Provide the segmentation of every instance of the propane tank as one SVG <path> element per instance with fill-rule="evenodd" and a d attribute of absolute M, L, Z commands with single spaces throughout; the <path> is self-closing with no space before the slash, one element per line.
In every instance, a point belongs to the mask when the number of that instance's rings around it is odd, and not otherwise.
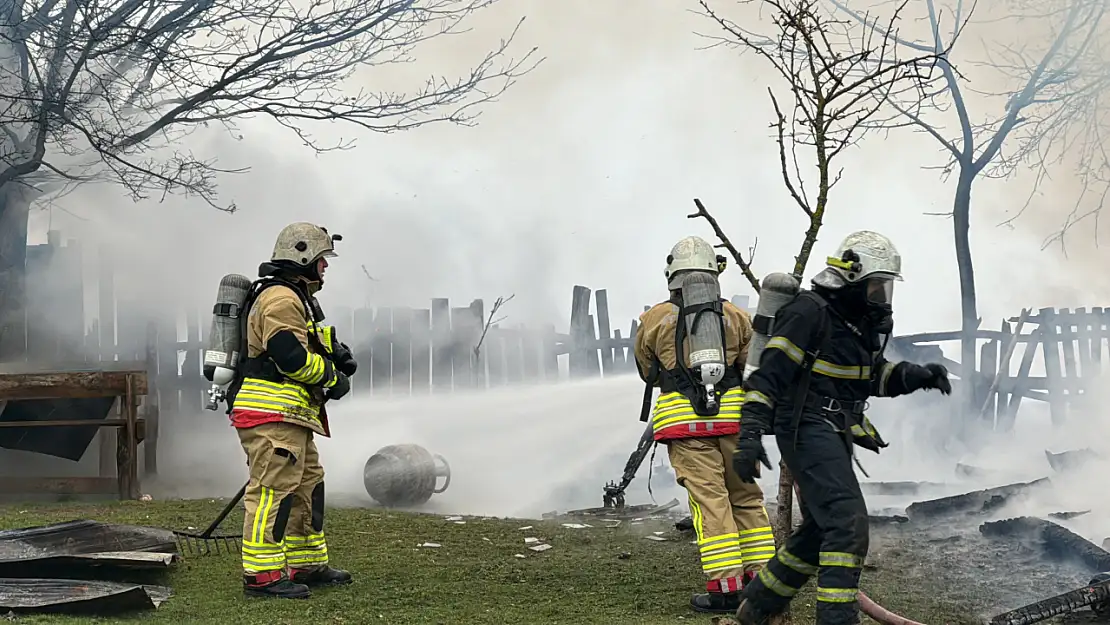
<path fill-rule="evenodd" d="M 431 453 L 423 447 L 413 444 L 384 446 L 368 459 L 364 467 L 364 486 L 368 494 L 377 502 L 388 507 L 407 507 L 419 505 L 428 501 L 432 495 L 444 492 L 450 484 L 451 472 L 446 460 L 440 455 Z M 437 487 L 438 478 L 444 478 L 443 486 Z"/>
<path fill-rule="evenodd" d="M 792 274 L 777 272 L 769 274 L 763 279 L 756 311 L 752 319 L 753 334 L 749 344 L 747 360 L 745 364 L 744 375 L 745 380 L 759 368 L 760 357 L 773 332 L 773 320 L 779 309 L 794 298 L 799 293 L 800 284 Z"/>
<path fill-rule="evenodd" d="M 720 310 L 720 287 L 716 275 L 703 271 L 689 271 L 679 275 L 682 306 L 683 311 L 690 310 L 683 316 L 689 343 L 689 365 L 697 380 L 706 388 L 707 408 L 713 410 L 717 405 L 715 386 L 723 379 L 726 368 L 724 342 L 722 331 L 722 314 Z M 716 306 L 713 310 L 706 310 L 705 305 Z"/>
<path fill-rule="evenodd" d="M 226 397 L 223 387 L 232 382 L 235 377 L 242 342 L 241 315 L 245 312 L 243 308 L 252 284 L 251 280 L 241 274 L 228 274 L 221 279 L 213 312 L 212 323 L 203 362 L 203 373 L 206 379 L 213 383 L 209 391 L 209 399 L 206 409 L 216 410 L 220 401 Z"/>

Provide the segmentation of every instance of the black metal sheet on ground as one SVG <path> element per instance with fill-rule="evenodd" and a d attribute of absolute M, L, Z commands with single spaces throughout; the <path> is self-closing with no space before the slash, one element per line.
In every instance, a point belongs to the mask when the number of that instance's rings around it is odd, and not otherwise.
<path fill-rule="evenodd" d="M 134 611 L 155 609 L 173 595 L 170 587 L 111 582 L 58 579 L 20 579 L 0 578 L 0 611 L 22 613 L 42 612 L 107 615 Z"/>
<path fill-rule="evenodd" d="M 98 427 L 91 426 L 22 427 L 0 428 L 0 447 L 43 454 L 75 461 L 81 459 L 98 432 Z M 86 420 L 94 424 L 107 418 L 115 402 L 114 396 L 105 398 L 45 399 L 9 401 L 0 414 L 0 421 L 7 422 L 61 420 Z"/>
<path fill-rule="evenodd" d="M 88 520 L 77 520 L 68 522 L 29 528 L 0 531 L 0 577 L 26 577 L 44 568 L 62 568 L 76 566 L 107 566 L 137 569 L 166 569 L 180 556 L 173 531 L 148 527 L 104 523 Z"/>

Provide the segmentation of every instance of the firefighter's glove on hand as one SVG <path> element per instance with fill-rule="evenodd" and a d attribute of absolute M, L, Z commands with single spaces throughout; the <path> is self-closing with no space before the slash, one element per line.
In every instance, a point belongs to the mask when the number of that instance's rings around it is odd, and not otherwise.
<path fill-rule="evenodd" d="M 337 368 L 344 374 L 349 377 L 354 375 L 357 370 L 358 364 L 353 355 L 349 347 L 344 343 L 338 343 L 335 347 L 333 361 Z"/>
<path fill-rule="evenodd" d="M 760 436 L 748 436 L 739 438 L 736 450 L 733 455 L 732 461 L 734 470 L 744 483 L 754 483 L 759 474 L 759 463 L 765 465 L 769 470 L 772 468 Z"/>
<path fill-rule="evenodd" d="M 912 364 L 908 367 L 905 373 L 905 383 L 908 390 L 912 391 L 920 389 L 938 389 L 945 395 L 950 395 L 952 389 L 947 370 L 942 364 L 930 363 L 923 366 Z"/>
<path fill-rule="evenodd" d="M 344 396 L 349 392 L 351 387 L 348 376 L 340 371 L 336 371 L 336 380 L 334 384 L 326 389 L 326 399 L 331 400 L 337 400 Z"/>

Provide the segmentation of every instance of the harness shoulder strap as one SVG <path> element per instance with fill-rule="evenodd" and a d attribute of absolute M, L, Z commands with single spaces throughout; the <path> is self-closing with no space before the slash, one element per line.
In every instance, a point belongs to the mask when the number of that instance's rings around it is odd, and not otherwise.
<path fill-rule="evenodd" d="M 811 380 L 813 367 L 831 334 L 831 320 L 827 311 L 828 301 L 811 291 L 802 291 L 798 297 L 807 297 L 815 302 L 821 312 L 820 328 L 815 342 L 807 347 L 804 353 L 797 381 L 791 425 L 794 432 L 795 444 L 804 406 Z"/>

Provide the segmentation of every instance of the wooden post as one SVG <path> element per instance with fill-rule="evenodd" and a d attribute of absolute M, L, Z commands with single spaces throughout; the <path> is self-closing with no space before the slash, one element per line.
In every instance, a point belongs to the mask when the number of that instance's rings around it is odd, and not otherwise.
<path fill-rule="evenodd" d="M 553 324 L 549 324 L 544 327 L 544 331 L 542 337 L 542 356 L 543 376 L 546 381 L 551 382 L 555 382 L 559 380 L 559 370 L 557 344 L 557 335 Z"/>
<path fill-rule="evenodd" d="M 1101 307 L 1096 307 L 1091 309 L 1091 322 L 1090 364 L 1091 368 L 1089 373 L 1084 370 L 1083 374 L 1086 379 L 1093 379 L 1098 378 L 1101 374 L 1101 365 L 1102 345 L 1106 332 L 1104 328 L 1106 311 Z"/>
<path fill-rule="evenodd" d="M 160 390 L 157 353 L 158 337 L 158 326 L 154 320 L 147 323 L 146 350 L 146 360 L 148 383 L 148 390 L 143 400 L 145 405 L 144 416 L 143 446 L 144 464 L 144 475 L 151 476 L 157 475 L 157 444 L 160 413 L 160 405 L 159 394 Z"/>
<path fill-rule="evenodd" d="M 127 376 L 125 395 L 120 398 L 121 412 L 126 424 L 117 431 L 117 476 L 120 499 L 127 499 L 134 500 L 139 498 L 137 467 L 137 441 L 136 437 L 137 417 L 137 397 L 135 391 L 135 381 L 132 375 Z"/>
<path fill-rule="evenodd" d="M 159 319 L 157 328 L 158 340 L 156 347 L 156 363 L 158 375 L 156 405 L 158 409 L 157 422 L 154 427 L 153 438 L 148 447 L 147 459 L 151 449 L 156 450 L 161 419 L 166 418 L 168 423 L 180 417 L 179 396 L 181 385 L 178 358 L 178 331 L 175 315 L 166 315 Z M 148 467 L 148 472 L 152 471 L 155 467 Z"/>
<path fill-rule="evenodd" d="M 1058 330 L 1055 310 L 1051 308 L 1041 308 L 1039 314 L 1043 341 L 1045 366 L 1049 398 L 1051 421 L 1054 426 L 1062 424 L 1066 420 L 1067 410 L 1067 404 L 1061 382 L 1062 375 L 1058 337 Z"/>
<path fill-rule="evenodd" d="M 373 357 L 372 342 L 374 323 L 373 308 L 360 308 L 353 311 L 352 320 L 352 337 L 353 341 L 350 345 L 359 364 L 359 368 L 352 382 L 352 393 L 362 397 L 369 398 L 372 394 L 372 379 Z"/>
<path fill-rule="evenodd" d="M 483 299 L 474 299 L 469 306 L 470 311 L 469 332 L 465 345 L 471 361 L 471 366 L 474 384 L 478 388 L 483 389 L 487 388 L 486 360 L 481 353 L 475 354 L 474 349 L 477 345 L 486 322 Z"/>
<path fill-rule="evenodd" d="M 583 342 L 587 346 L 585 351 L 587 371 L 591 377 L 598 377 L 602 374 L 599 362 L 599 352 L 598 341 L 595 322 L 593 315 L 587 315 L 587 323 L 584 329 Z"/>
<path fill-rule="evenodd" d="M 572 379 L 587 376 L 590 371 L 588 360 L 588 342 L 590 318 L 589 311 L 589 303 L 590 289 L 576 284 L 573 289 L 570 325 L 569 327 L 570 345 L 569 361 L 570 375 Z"/>
<path fill-rule="evenodd" d="M 1059 343 L 1063 358 L 1062 376 L 1060 382 L 1060 387 L 1065 395 L 1064 405 L 1066 413 L 1069 409 L 1071 402 L 1076 401 L 1080 391 L 1081 381 L 1079 377 L 1075 351 L 1078 344 L 1076 328 L 1077 314 L 1071 310 L 1065 309 L 1057 312 L 1056 320 L 1060 334 Z"/>
<path fill-rule="evenodd" d="M 411 329 L 411 359 L 412 363 L 411 386 L 413 395 L 425 395 L 431 392 L 431 309 L 416 309 L 413 314 Z"/>
<path fill-rule="evenodd" d="M 975 404 L 983 407 L 979 414 L 981 418 L 990 422 L 994 426 L 996 414 L 996 403 L 993 395 L 996 388 L 992 382 L 1002 373 L 998 368 L 999 350 L 999 341 L 989 340 L 980 349 L 980 373 L 976 378 L 976 386 L 979 390 Z"/>
<path fill-rule="evenodd" d="M 392 310 L 393 319 L 392 344 L 392 374 L 391 387 L 393 395 L 411 396 L 411 367 L 412 345 L 412 308 L 400 307 Z"/>
<path fill-rule="evenodd" d="M 108 246 L 100 246 L 98 257 L 98 297 L 99 361 L 114 361 L 116 352 L 115 321 L 114 264 Z M 98 432 L 99 462 L 99 476 L 107 478 L 115 475 L 117 443 L 111 429 L 103 428 Z"/>
<path fill-rule="evenodd" d="M 1069 387 L 1069 392 L 1076 395 L 1071 399 L 1076 402 L 1081 401 L 1085 404 L 1089 398 L 1088 391 L 1092 380 L 1096 379 L 1093 369 L 1091 356 L 1093 328 L 1092 323 L 1095 319 L 1094 313 L 1088 314 L 1085 308 L 1079 308 L 1074 311 L 1074 317 L 1075 334 L 1073 340 L 1078 357 L 1079 366 Z M 1066 350 L 1070 352 L 1070 344 Z"/>
<path fill-rule="evenodd" d="M 1042 345 L 1040 338 L 1043 332 L 1043 326 L 1030 333 L 1016 376 L 1011 382 L 1011 392 L 1004 415 L 1000 415 L 997 421 L 997 429 L 1004 431 L 1010 431 L 1015 423 L 1017 413 L 1026 390 L 1029 374 L 1037 351 Z M 1015 331 L 1015 336 L 1021 334 Z"/>
<path fill-rule="evenodd" d="M 615 372 L 614 365 L 614 353 L 612 347 L 612 335 L 606 289 L 602 289 L 595 292 L 595 301 L 597 321 L 598 341 L 602 371 L 603 375 L 611 375 Z"/>
<path fill-rule="evenodd" d="M 541 355 L 543 344 L 542 335 L 537 332 L 529 331 L 524 325 L 520 325 L 522 360 L 522 372 L 524 381 L 533 381 L 542 379 L 543 375 L 541 367 Z"/>
<path fill-rule="evenodd" d="M 448 393 L 452 391 L 453 365 L 453 347 L 449 300 L 445 298 L 436 298 L 431 301 L 431 312 L 432 388 L 434 393 Z"/>
<path fill-rule="evenodd" d="M 473 360 L 471 350 L 473 346 L 470 341 L 471 307 L 451 307 L 451 320 L 452 336 L 450 342 L 452 346 L 451 354 L 453 385 L 453 389 L 457 390 L 472 387 L 474 383 L 472 366 Z"/>
<path fill-rule="evenodd" d="M 372 384 L 372 393 L 376 396 L 388 396 L 390 392 L 390 383 L 392 372 L 391 336 L 392 330 L 392 312 L 390 308 L 380 306 L 376 311 L 371 340 L 371 354 L 372 368 L 371 374 Z"/>
<path fill-rule="evenodd" d="M 523 346 L 524 329 L 515 330 L 503 329 L 501 333 L 505 359 L 506 383 L 515 384 L 520 382 L 524 379 Z"/>

